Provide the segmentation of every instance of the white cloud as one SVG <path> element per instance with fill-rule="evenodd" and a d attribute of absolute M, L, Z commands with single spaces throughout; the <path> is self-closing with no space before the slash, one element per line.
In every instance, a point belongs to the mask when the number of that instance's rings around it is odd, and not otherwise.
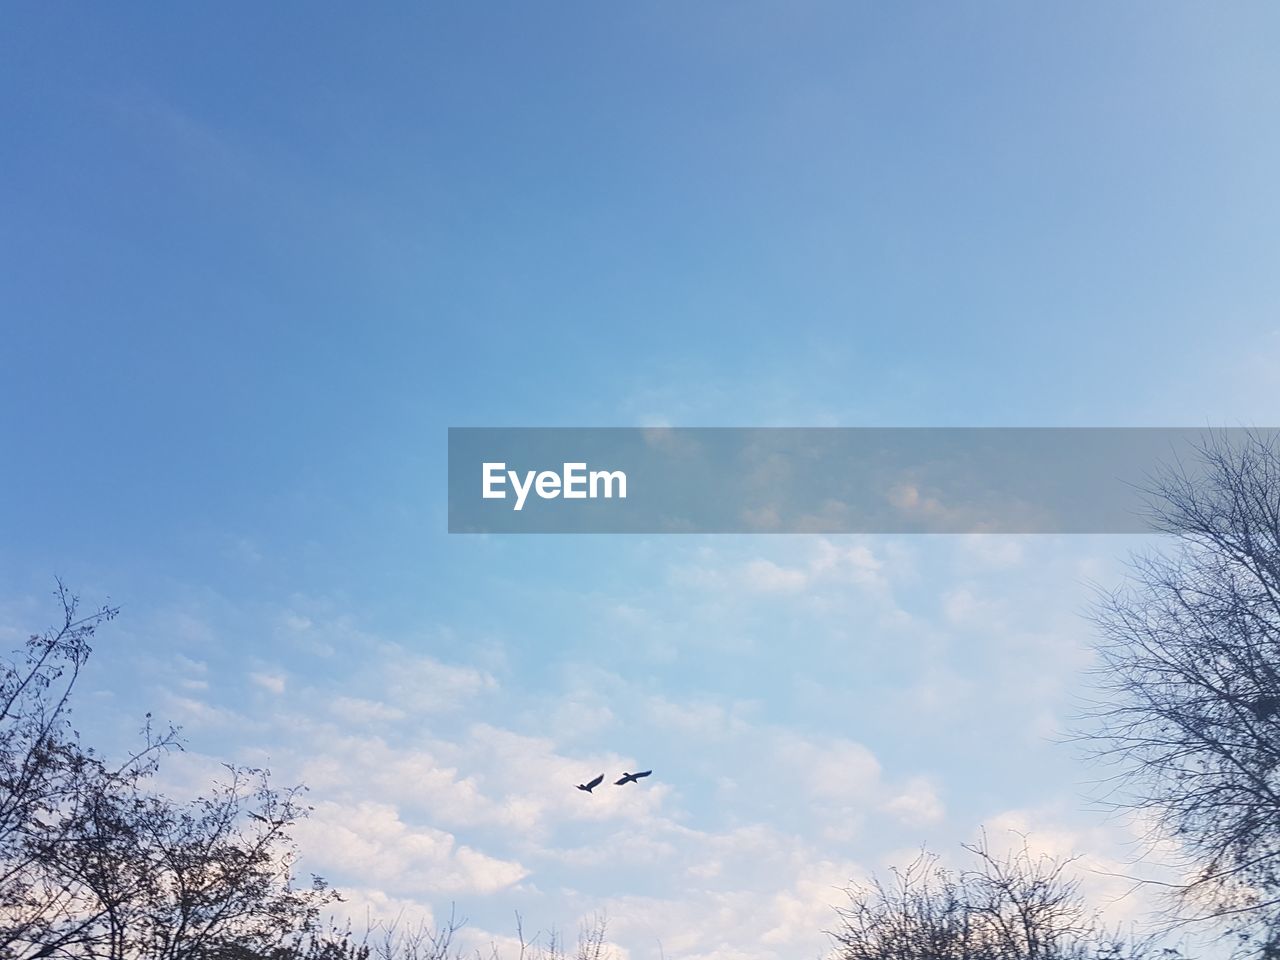
<path fill-rule="evenodd" d="M 404 711 L 385 703 L 365 698 L 339 695 L 329 700 L 329 708 L 335 716 L 353 727 L 359 728 L 374 724 L 383 724 L 403 720 L 405 716 Z"/>
<path fill-rule="evenodd" d="M 787 562 L 765 557 L 735 559 L 729 551 L 723 553 L 707 549 L 696 552 L 691 561 L 675 565 L 670 572 L 670 579 L 681 587 L 704 593 L 797 595 L 822 589 L 837 593 L 852 586 L 868 593 L 887 596 L 889 586 L 889 566 L 867 543 L 852 539 L 789 537 L 776 541 L 789 549 Z M 903 559 L 898 551 L 894 561 Z"/>
<path fill-rule="evenodd" d="M 648 714 L 657 725 L 702 742 L 719 739 L 732 734 L 742 734 L 750 727 L 744 715 L 752 708 L 749 704 L 735 703 L 727 707 L 718 703 L 705 700 L 697 702 L 677 702 L 664 696 L 653 696 L 648 699 Z"/>
<path fill-rule="evenodd" d="M 253 672 L 248 676 L 253 683 L 277 695 L 283 694 L 285 690 L 286 680 L 284 675 L 277 673 Z"/>
<path fill-rule="evenodd" d="M 756 559 L 748 562 L 743 569 L 743 579 L 751 590 L 770 592 L 795 592 L 803 589 L 809 583 L 809 576 L 805 570 L 785 568 L 771 561 L 763 559 Z"/>
<path fill-rule="evenodd" d="M 628 896 L 609 899 L 606 906 L 611 929 L 626 942 L 645 945 L 649 956 L 665 955 L 704 960 L 774 960 L 782 956 L 821 955 L 829 944 L 822 932 L 837 921 L 833 906 L 843 900 L 842 888 L 865 872 L 857 863 L 827 859 L 810 849 L 793 849 L 793 856 L 776 849 L 767 858 L 770 867 L 768 882 L 728 888 L 705 885 L 689 888 L 683 896 L 670 898 Z"/>
<path fill-rule="evenodd" d="M 953 624 L 963 624 L 977 619 L 990 608 L 978 600 L 968 588 L 958 588 L 949 591 L 942 597 L 942 607 L 946 620 Z"/>
<path fill-rule="evenodd" d="M 165 708 L 160 714 L 167 719 L 171 719 L 181 724 L 200 727 L 224 726 L 242 723 L 242 717 L 234 711 L 191 697 L 179 696 L 170 692 L 164 696 Z"/>
<path fill-rule="evenodd" d="M 773 746 L 776 762 L 785 771 L 814 798 L 847 803 L 860 803 L 870 798 L 880 783 L 881 766 L 871 751 L 861 744 L 841 738 L 808 739 L 792 732 L 782 732 L 775 735 Z"/>
<path fill-rule="evenodd" d="M 406 824 L 393 805 L 369 801 L 352 804 L 318 802 L 310 818 L 295 827 L 295 835 L 307 853 L 308 862 L 322 864 L 344 874 L 361 877 L 367 883 L 398 896 L 419 896 L 437 893 L 486 895 L 517 883 L 529 873 L 520 863 L 489 856 L 458 842 L 453 835 L 436 828 Z"/>
<path fill-rule="evenodd" d="M 456 709 L 477 695 L 497 689 L 497 680 L 487 672 L 473 667 L 450 665 L 428 656 L 409 656 L 395 649 L 387 662 L 388 696 L 398 707 L 410 712 L 432 712 Z"/>
<path fill-rule="evenodd" d="M 945 816 L 945 808 L 932 782 L 926 777 L 915 777 L 907 782 L 901 792 L 889 799 L 884 808 L 903 822 L 910 825 L 929 825 L 941 821 Z"/>
<path fill-rule="evenodd" d="M 959 537 L 958 542 L 966 573 L 975 567 L 998 570 L 1010 570 L 1022 564 L 1025 558 L 1025 541 L 1023 537 L 1013 535 L 967 534 Z"/>
<path fill-rule="evenodd" d="M 933 497 L 923 494 L 917 484 L 910 482 L 903 482 L 890 489 L 886 497 L 893 506 L 906 515 L 933 519 L 948 516 L 949 512 L 940 501 Z"/>

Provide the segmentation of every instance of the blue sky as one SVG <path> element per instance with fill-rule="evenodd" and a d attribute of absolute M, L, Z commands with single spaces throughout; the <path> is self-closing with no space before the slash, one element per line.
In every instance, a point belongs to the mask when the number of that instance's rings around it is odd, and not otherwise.
<path fill-rule="evenodd" d="M 1086 683 L 1088 582 L 1112 582 L 1129 541 L 1118 538 L 449 537 L 445 532 L 445 428 L 464 425 L 1274 425 L 1277 418 L 1280 67 L 1274 56 L 1280 16 L 1268 5 L 748 4 L 329 8 L 223 4 L 216 9 L 11 5 L 0 38 L 0 245 L 0 440 L 0 629 L 15 639 L 49 619 L 52 575 L 125 608 L 101 642 L 83 710 L 100 742 L 123 743 L 144 708 L 184 724 L 191 750 L 169 768 L 175 786 L 198 783 L 211 759 L 261 760 L 312 785 L 318 814 L 303 836 L 313 863 L 363 902 L 441 912 L 456 900 L 479 935 L 510 933 L 513 909 L 542 925 L 605 909 L 630 955 L 733 958 L 815 955 L 836 886 L 927 841 L 946 853 L 982 826 L 1027 828 L 1047 846 L 1115 863 L 1130 832 L 1081 800 L 1090 771 L 1056 739 Z M 570 784 L 634 764 L 658 771 L 644 787 L 585 799 Z"/>

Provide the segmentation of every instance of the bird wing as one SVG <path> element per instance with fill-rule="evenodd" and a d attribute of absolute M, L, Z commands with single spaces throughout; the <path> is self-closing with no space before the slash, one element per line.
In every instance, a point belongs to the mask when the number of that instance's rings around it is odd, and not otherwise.
<path fill-rule="evenodd" d="M 637 779 L 649 776 L 652 772 L 652 770 L 646 770 L 648 771 L 638 772 L 631 775 L 633 779 Z"/>
<path fill-rule="evenodd" d="M 625 774 L 621 779 L 615 781 L 615 785 L 624 785 L 630 782 L 634 779 L 629 774 Z"/>
<path fill-rule="evenodd" d="M 603 773 L 587 783 L 586 785 L 589 790 L 601 784 L 604 778 L 604 774 Z"/>

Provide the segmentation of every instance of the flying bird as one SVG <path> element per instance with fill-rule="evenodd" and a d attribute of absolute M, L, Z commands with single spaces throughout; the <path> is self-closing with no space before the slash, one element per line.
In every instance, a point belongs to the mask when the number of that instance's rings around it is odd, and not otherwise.
<path fill-rule="evenodd" d="M 633 773 L 624 772 L 621 779 L 615 781 L 615 785 L 621 786 L 630 783 L 636 782 L 641 778 L 647 777 L 653 772 L 650 770 L 641 772 Z"/>
<path fill-rule="evenodd" d="M 578 784 L 577 789 L 590 793 L 603 782 L 604 776 L 603 773 L 592 780 L 585 784 Z"/>

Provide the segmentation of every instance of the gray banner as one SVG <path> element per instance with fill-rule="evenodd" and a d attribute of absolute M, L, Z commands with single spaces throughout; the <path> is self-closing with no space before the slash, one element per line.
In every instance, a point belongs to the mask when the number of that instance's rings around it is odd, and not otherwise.
<path fill-rule="evenodd" d="M 453 428 L 449 430 L 449 532 L 467 533 L 1148 533 L 1147 493 L 1154 479 L 1176 463 L 1187 474 L 1200 469 L 1198 450 L 1209 440 L 1228 443 L 1277 435 L 1274 430 L 1147 428 Z"/>

